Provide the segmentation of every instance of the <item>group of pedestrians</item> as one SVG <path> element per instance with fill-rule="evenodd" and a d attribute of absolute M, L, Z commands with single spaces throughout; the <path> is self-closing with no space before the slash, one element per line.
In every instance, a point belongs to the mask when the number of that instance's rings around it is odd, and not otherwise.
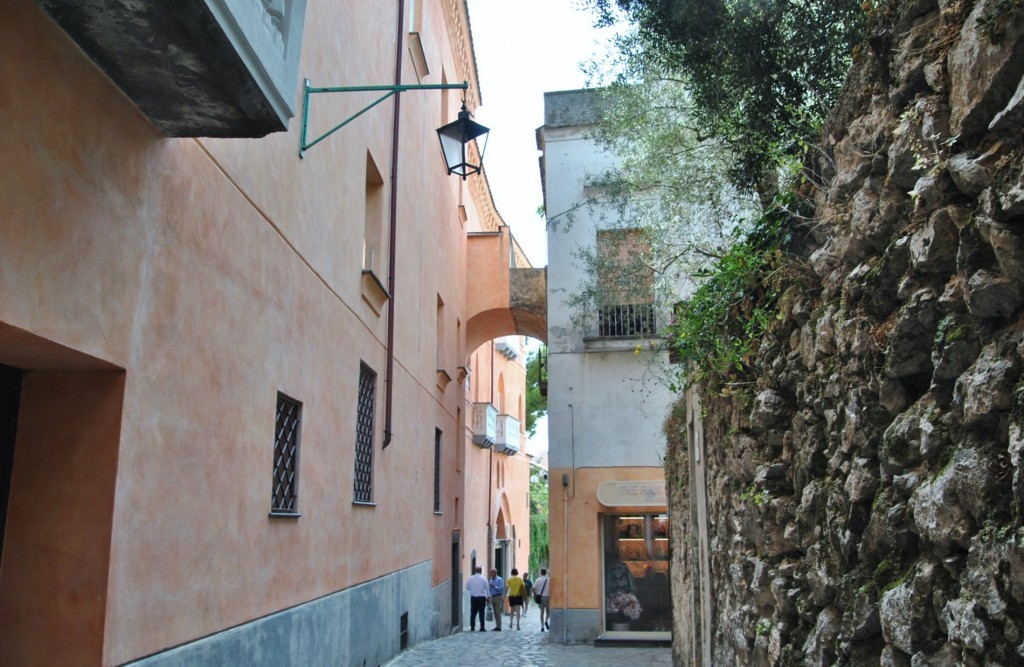
<path fill-rule="evenodd" d="M 490 605 L 495 625 L 491 631 L 501 631 L 506 597 L 509 605 L 509 629 L 521 630 L 521 619 L 528 609 L 531 596 L 540 610 L 541 631 L 550 628 L 550 579 L 545 568 L 540 569 L 541 576 L 535 582 L 531 581 L 527 571 L 520 577 L 517 569 L 513 568 L 507 585 L 494 568 L 489 570 L 489 578 L 485 578 L 482 573 L 482 568 L 477 566 L 467 582 L 466 588 L 470 596 L 470 619 L 471 631 L 477 631 L 476 619 L 479 614 L 479 631 L 485 631 L 485 609 Z"/>

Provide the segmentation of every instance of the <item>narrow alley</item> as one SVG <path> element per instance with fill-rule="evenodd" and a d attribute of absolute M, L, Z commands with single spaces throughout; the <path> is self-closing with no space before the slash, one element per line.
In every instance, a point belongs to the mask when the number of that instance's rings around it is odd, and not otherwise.
<path fill-rule="evenodd" d="M 521 622 L 522 630 L 509 630 L 507 615 L 503 619 L 503 631 L 492 632 L 493 623 L 487 622 L 487 632 L 465 630 L 447 637 L 421 643 L 402 653 L 388 663 L 386 667 L 454 667 L 487 665 L 507 667 L 573 667 L 584 665 L 591 667 L 617 667 L 624 664 L 648 665 L 652 667 L 668 667 L 672 665 L 670 648 L 599 646 L 592 644 L 567 645 L 550 641 L 550 632 L 540 631 L 539 610 L 533 605 Z"/>

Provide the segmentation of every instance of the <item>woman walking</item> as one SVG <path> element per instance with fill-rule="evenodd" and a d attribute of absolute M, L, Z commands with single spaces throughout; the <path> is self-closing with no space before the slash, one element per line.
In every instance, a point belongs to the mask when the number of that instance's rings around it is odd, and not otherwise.
<path fill-rule="evenodd" d="M 509 598 L 510 612 L 510 620 L 509 625 L 511 630 L 513 619 L 517 630 L 521 630 L 520 622 L 523 604 L 523 599 L 525 595 L 525 585 L 523 579 L 518 576 L 518 570 L 514 567 L 511 571 L 511 576 L 507 583 L 507 589 Z"/>

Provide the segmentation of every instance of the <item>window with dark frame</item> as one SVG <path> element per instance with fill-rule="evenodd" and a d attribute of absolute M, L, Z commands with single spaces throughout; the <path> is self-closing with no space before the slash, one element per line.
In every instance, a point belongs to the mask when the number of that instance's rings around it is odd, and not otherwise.
<path fill-rule="evenodd" d="M 433 510 L 436 514 L 441 512 L 441 454 L 442 432 L 440 429 L 435 429 L 434 454 L 434 476 L 433 499 Z"/>
<path fill-rule="evenodd" d="M 297 501 L 298 493 L 298 471 L 301 428 L 301 403 L 279 392 L 277 397 L 275 439 L 274 444 L 274 460 L 271 515 L 298 515 Z"/>
<path fill-rule="evenodd" d="M 373 428 L 374 424 L 376 373 L 365 364 L 361 362 L 358 390 L 354 481 L 354 503 L 372 503 Z"/>
<path fill-rule="evenodd" d="M 604 294 L 605 302 L 598 305 L 598 337 L 635 337 L 656 334 L 653 292 L 653 272 L 649 266 L 650 244 L 639 229 L 616 229 L 597 231 L 597 252 L 600 262 L 598 269 L 601 289 Z"/>

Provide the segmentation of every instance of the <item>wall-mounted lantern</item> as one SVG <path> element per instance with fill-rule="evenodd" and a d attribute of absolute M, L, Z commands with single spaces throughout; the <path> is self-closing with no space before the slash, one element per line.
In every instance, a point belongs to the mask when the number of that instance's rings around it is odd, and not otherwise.
<path fill-rule="evenodd" d="M 456 120 L 442 127 L 437 130 L 448 174 L 461 175 L 464 181 L 468 175 L 480 172 L 488 134 L 490 129 L 470 119 L 472 118 L 464 102 Z M 466 148 L 469 142 L 482 136 L 484 137 L 484 146 L 479 152 L 479 164 L 473 164 L 468 161 Z"/>
<path fill-rule="evenodd" d="M 396 93 L 415 90 L 468 90 L 468 82 L 457 84 L 388 85 L 376 86 L 330 87 L 312 87 L 306 78 L 304 86 L 304 95 L 299 156 L 303 158 L 305 152 L 329 136 Z M 468 175 L 480 172 L 489 129 L 471 119 L 464 100 L 456 121 L 437 129 L 445 162 L 447 173 L 459 175 L 465 180 Z M 310 95 L 326 93 L 368 92 L 384 92 L 382 96 L 315 139 L 308 140 L 308 120 Z M 480 164 L 471 164 L 467 157 L 466 145 L 481 136 L 485 137 L 484 149 L 480 150 Z"/>

